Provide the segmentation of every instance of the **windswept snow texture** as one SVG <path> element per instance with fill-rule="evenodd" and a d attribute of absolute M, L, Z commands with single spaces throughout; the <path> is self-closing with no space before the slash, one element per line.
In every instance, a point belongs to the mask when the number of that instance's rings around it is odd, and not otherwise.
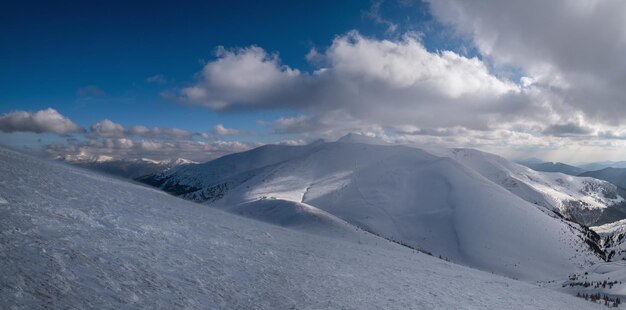
<path fill-rule="evenodd" d="M 306 203 L 360 228 L 471 267 L 526 280 L 546 280 L 563 279 L 570 273 L 581 270 L 602 260 L 588 247 L 586 233 L 577 225 L 566 221 L 522 199 L 470 167 L 450 157 L 438 156 L 413 147 L 363 144 L 351 142 L 320 143 L 303 147 L 281 146 L 265 147 L 226 157 L 200 165 L 187 165 L 156 178 L 162 184 L 172 184 L 196 189 L 181 195 L 186 198 L 210 203 L 214 206 L 228 210 L 233 206 L 261 199 L 276 199 Z M 258 218 L 265 220 L 271 217 L 257 212 Z"/>
<path fill-rule="evenodd" d="M 64 308 L 87 308 L 110 309 L 130 308 L 259 309 L 590 309 L 594 305 L 568 295 L 445 262 L 362 232 L 370 241 L 363 244 L 340 236 L 322 237 L 255 221 L 184 201 L 161 192 L 60 164 L 37 159 L 0 148 L 0 193 L 9 203 L 0 206 L 0 309 Z"/>
<path fill-rule="evenodd" d="M 364 234 L 363 231 L 348 223 L 326 212 L 307 204 L 291 201 L 279 199 L 262 199 L 230 206 L 225 209 L 230 212 L 247 217 L 252 218 L 276 225 L 314 234 L 319 235 L 335 237 L 361 242 L 368 242 L 371 238 L 371 234 Z"/>

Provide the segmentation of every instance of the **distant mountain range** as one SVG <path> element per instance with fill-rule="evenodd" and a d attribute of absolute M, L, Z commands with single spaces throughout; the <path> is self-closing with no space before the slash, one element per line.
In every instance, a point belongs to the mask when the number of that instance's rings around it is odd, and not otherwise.
<path fill-rule="evenodd" d="M 586 171 L 585 169 L 578 167 L 558 162 L 547 162 L 529 163 L 527 162 L 522 164 L 532 169 L 537 171 L 550 172 L 558 172 L 563 173 L 568 175 L 577 176 Z"/>
<path fill-rule="evenodd" d="M 599 170 L 585 172 L 580 175 L 585 176 L 603 180 L 610 182 L 622 188 L 626 188 L 626 168 L 615 168 L 610 167 Z"/>
<path fill-rule="evenodd" d="M 600 169 L 609 168 L 626 168 L 626 161 L 604 161 L 600 162 L 595 162 L 584 164 L 579 165 L 577 166 L 587 171 L 602 170 Z"/>
<path fill-rule="evenodd" d="M 530 158 L 516 162 L 537 171 L 550 172 L 557 172 L 569 175 L 576 176 L 590 177 L 610 182 L 622 188 L 626 188 L 626 161 L 606 161 L 583 164 L 576 166 L 558 162 L 544 162 L 536 158 Z"/>
<path fill-rule="evenodd" d="M 112 175 L 130 179 L 135 179 L 156 173 L 181 165 L 196 163 L 187 159 L 179 158 L 168 160 L 155 160 L 147 158 L 131 159 L 116 159 L 106 156 L 67 156 L 57 158 L 58 160 L 78 166 Z"/>

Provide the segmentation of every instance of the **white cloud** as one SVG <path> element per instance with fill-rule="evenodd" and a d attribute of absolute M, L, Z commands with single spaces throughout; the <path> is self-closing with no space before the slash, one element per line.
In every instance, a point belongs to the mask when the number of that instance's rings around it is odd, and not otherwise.
<path fill-rule="evenodd" d="M 231 153 L 244 151 L 262 145 L 258 143 L 231 141 L 219 141 L 210 142 L 187 140 L 165 140 L 143 139 L 133 140 L 126 138 L 105 138 L 103 139 L 90 139 L 82 142 L 63 144 L 51 144 L 46 146 L 46 152 L 53 157 L 63 157 L 81 154 L 86 157 L 109 156 L 115 159 L 149 158 L 157 160 L 177 158 L 184 158 L 199 161 L 207 161 Z"/>
<path fill-rule="evenodd" d="M 104 119 L 94 124 L 90 128 L 90 135 L 93 135 L 101 137 L 124 137 L 125 133 L 124 127 L 120 124 L 115 123 L 108 119 Z"/>
<path fill-rule="evenodd" d="M 181 157 L 197 161 L 204 161 L 235 152 L 241 152 L 261 145 L 260 143 L 216 140 L 214 135 L 205 133 L 200 134 L 177 128 L 166 128 L 156 127 L 151 129 L 141 125 L 131 126 L 127 128 L 108 119 L 104 119 L 91 126 L 87 134 L 79 138 L 67 138 L 65 144 L 53 143 L 45 146 L 45 151 L 51 156 L 65 158 L 69 156 L 93 157 L 106 156 L 116 159 L 133 159 L 145 157 L 153 159 L 169 159 Z M 195 137 L 206 139 L 211 141 L 196 141 Z M 233 135 L 232 129 L 221 128 Z"/>
<path fill-rule="evenodd" d="M 623 58 L 626 53 L 626 1 L 614 1 L 589 0 L 581 1 L 555 0 L 508 1 L 486 0 L 475 2 L 456 0 L 440 0 L 429 3 L 433 13 L 440 21 L 452 25 L 459 33 L 468 37 L 477 47 L 481 53 L 497 62 L 518 67 L 533 78 L 536 87 L 542 87 L 542 91 L 554 94 L 561 99 L 553 105 L 563 114 L 573 111 L 583 112 L 589 120 L 614 125 L 622 124 L 626 112 L 624 105 L 626 98 L 626 63 Z"/>
<path fill-rule="evenodd" d="M 48 107 L 48 109 L 35 112 L 19 111 L 10 112 L 0 116 L 0 131 L 7 132 L 29 132 L 40 133 L 47 132 L 61 134 L 73 132 L 83 132 L 82 128 L 74 123 L 69 119 L 59 113 L 54 109 Z"/>
<path fill-rule="evenodd" d="M 281 101 L 282 93 L 281 87 L 292 87 L 301 75 L 299 71 L 281 65 L 277 54 L 269 54 L 259 47 L 252 46 L 247 48 L 232 50 L 227 50 L 222 47 L 218 48 L 216 61 L 207 63 L 201 74 L 203 78 L 196 85 L 182 89 L 183 98 L 189 102 L 206 106 L 218 110 L 237 107 L 243 107 L 251 105 L 270 105 L 277 106 L 286 103 Z"/>
<path fill-rule="evenodd" d="M 287 107 L 294 108 L 314 119 L 329 118 L 328 114 L 345 116 L 350 119 L 384 126 L 399 124 L 417 124 L 428 127 L 457 125 L 480 127 L 499 118 L 541 112 L 531 109 L 532 102 L 522 95 L 522 89 L 512 82 L 498 78 L 490 73 L 488 68 L 479 58 L 468 58 L 449 51 L 435 53 L 427 51 L 416 36 L 407 34 L 398 40 L 378 40 L 365 37 L 354 31 L 345 35 L 337 37 L 326 51 L 308 54 L 311 61 L 325 65 L 311 74 L 305 74 L 281 65 L 277 55 L 271 55 L 257 47 L 230 51 L 222 50 L 219 57 L 205 66 L 201 79 L 193 86 L 183 90 L 182 99 L 192 104 L 199 104 L 218 110 L 245 108 L 264 108 Z"/>
<path fill-rule="evenodd" d="M 248 133 L 236 129 L 226 128 L 221 124 L 218 124 L 214 126 L 213 131 L 214 134 L 220 136 L 231 136 L 244 135 Z"/>
<path fill-rule="evenodd" d="M 222 124 L 217 124 L 219 125 L 214 126 L 213 132 L 218 135 L 224 135 L 235 134 L 237 133 L 236 130 L 230 129 L 225 128 Z"/>
<path fill-rule="evenodd" d="M 395 39 L 380 39 L 368 38 L 354 31 L 336 37 L 325 51 L 312 49 L 305 58 L 318 69 L 310 73 L 300 72 L 282 64 L 277 54 L 269 54 L 258 47 L 219 52 L 218 58 L 206 64 L 199 80 L 180 94 L 180 100 L 219 110 L 291 108 L 297 115 L 281 117 L 270 124 L 273 133 L 333 137 L 349 132 L 393 132 L 431 142 L 438 141 L 457 146 L 499 147 L 516 144 L 520 149 L 541 148 L 563 148 L 566 143 L 593 145 L 597 147 L 609 139 L 618 140 L 621 136 L 620 125 L 625 116 L 626 84 L 626 9 L 622 3 L 589 1 L 573 4 L 564 0 L 552 1 L 533 1 L 514 3 L 487 0 L 470 4 L 463 1 L 445 0 L 431 3 L 434 14 L 439 20 L 451 24 L 476 44 L 481 57 L 468 57 L 452 51 L 428 51 L 417 34 L 407 33 Z M 263 75 L 263 80 L 249 78 Z"/>
<path fill-rule="evenodd" d="M 288 145 L 293 146 L 304 145 L 308 143 L 308 142 L 302 139 L 289 139 L 287 140 L 282 140 L 277 143 L 277 144 L 282 145 Z"/>
<path fill-rule="evenodd" d="M 189 139 L 191 139 L 194 134 L 186 130 L 175 128 L 167 128 L 155 127 L 151 129 L 145 126 L 139 125 L 131 126 L 126 129 L 121 124 L 115 123 L 107 119 L 104 119 L 91 126 L 89 136 L 94 137 L 118 137 L 137 136 L 149 138 Z"/>

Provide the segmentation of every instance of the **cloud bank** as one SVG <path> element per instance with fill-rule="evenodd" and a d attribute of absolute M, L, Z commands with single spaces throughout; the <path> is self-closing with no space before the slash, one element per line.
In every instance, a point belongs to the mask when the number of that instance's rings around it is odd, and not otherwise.
<path fill-rule="evenodd" d="M 626 65 L 626 3 L 617 1 L 545 1 L 505 2 L 494 0 L 471 2 L 457 0 L 431 1 L 429 6 L 435 19 L 475 47 L 478 56 L 466 56 L 465 52 L 428 50 L 417 33 L 396 34 L 391 38 L 372 38 L 353 31 L 337 36 L 325 49 L 312 49 L 306 57 L 316 69 L 306 73 L 282 63 L 278 54 L 268 52 L 257 46 L 235 49 L 220 48 L 214 60 L 207 63 L 196 81 L 179 93 L 178 100 L 220 111 L 290 109 L 296 113 L 276 119 L 267 126 L 274 133 L 335 138 L 349 132 L 361 132 L 403 141 L 477 147 L 489 150 L 512 148 L 523 150 L 538 149 L 562 153 L 575 151 L 583 155 L 582 149 L 602 149 L 615 151 L 624 146 L 622 127 L 626 114 Z M 370 15 L 381 18 L 374 3 Z"/>
<path fill-rule="evenodd" d="M 82 128 L 74 123 L 68 118 L 62 115 L 54 109 L 50 108 L 34 112 L 22 111 L 14 111 L 0 116 L 0 131 L 9 133 L 14 132 L 54 133 L 61 134 L 85 131 Z"/>
<path fill-rule="evenodd" d="M 50 156 L 58 158 L 74 157 L 83 158 L 94 158 L 102 155 L 116 159 L 133 159 L 145 157 L 158 160 L 176 158 L 180 157 L 197 161 L 204 161 L 235 152 L 240 152 L 261 145 L 258 143 L 216 140 L 212 134 L 200 133 L 194 133 L 178 128 L 163 128 L 159 127 L 151 128 L 140 125 L 125 127 L 108 119 L 103 119 L 90 126 L 89 130 L 84 136 L 68 138 L 65 143 L 59 143 L 47 145 L 45 150 Z M 221 127 L 231 134 L 239 131 L 232 129 L 228 129 Z"/>

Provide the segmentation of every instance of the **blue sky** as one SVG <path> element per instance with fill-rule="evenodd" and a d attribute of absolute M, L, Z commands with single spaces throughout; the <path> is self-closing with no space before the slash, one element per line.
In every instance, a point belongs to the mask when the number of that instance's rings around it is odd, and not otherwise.
<path fill-rule="evenodd" d="M 78 124 L 86 127 L 104 118 L 126 125 L 142 124 L 148 126 L 178 127 L 193 131 L 207 131 L 217 123 L 246 130 L 262 130 L 256 120 L 269 121 L 289 111 L 269 111 L 241 113 L 218 113 L 207 109 L 178 104 L 160 95 L 164 91 L 175 89 L 189 83 L 202 68 L 203 63 L 212 59 L 217 46 L 234 47 L 259 46 L 271 52 L 278 52 L 283 63 L 307 72 L 312 69 L 305 57 L 311 48 L 328 46 L 335 36 L 356 28 L 365 35 L 385 37 L 386 25 L 378 24 L 365 14 L 373 3 L 366 1 L 278 1 L 268 4 L 256 1 L 204 1 L 177 3 L 152 1 L 74 1 L 50 2 L 10 1 L 0 15 L 0 27 L 5 30 L 0 35 L 0 68 L 0 103 L 2 112 L 17 110 L 37 110 L 52 107 Z M 381 12 L 406 27 L 422 31 L 432 31 L 432 18 L 423 4 L 404 6 L 393 3 L 382 3 Z M 86 87 L 96 87 L 103 93 L 78 95 L 79 90 Z M 161 75 L 167 82 L 149 83 L 146 78 Z"/>
<path fill-rule="evenodd" d="M 459 0 L 390 0 L 382 1 L 192 1 L 176 2 L 142 1 L 5 1 L 0 17 L 0 144 L 27 148 L 53 156 L 170 157 L 187 156 L 201 161 L 267 143 L 301 144 L 319 138 L 332 140 L 351 131 L 398 143 L 478 148 L 513 158 L 533 157 L 573 162 L 626 158 L 626 108 L 626 67 L 622 65 L 626 47 L 626 8 L 616 2 L 590 1 L 573 5 L 566 0 L 524 2 L 487 0 L 471 3 Z"/>

